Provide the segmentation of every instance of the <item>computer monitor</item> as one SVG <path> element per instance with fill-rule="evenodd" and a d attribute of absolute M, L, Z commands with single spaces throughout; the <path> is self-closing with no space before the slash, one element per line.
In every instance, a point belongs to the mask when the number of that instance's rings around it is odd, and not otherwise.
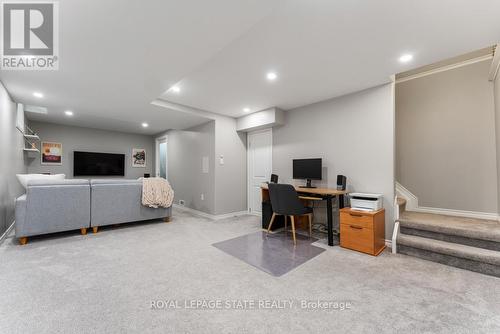
<path fill-rule="evenodd" d="M 312 159 L 293 159 L 293 179 L 303 179 L 308 180 L 305 187 L 310 188 L 315 188 L 311 184 L 311 180 L 322 180 L 322 158 L 316 158 Z"/>

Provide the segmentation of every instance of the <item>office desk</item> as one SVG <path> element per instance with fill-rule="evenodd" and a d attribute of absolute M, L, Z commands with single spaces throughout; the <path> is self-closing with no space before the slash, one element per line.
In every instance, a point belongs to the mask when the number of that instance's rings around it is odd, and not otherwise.
<path fill-rule="evenodd" d="M 348 192 L 340 190 L 327 188 L 307 188 L 295 187 L 296 190 L 300 198 L 300 196 L 317 198 L 322 200 L 326 200 L 327 204 L 327 220 L 328 242 L 328 246 L 333 246 L 333 221 L 332 210 L 333 206 L 332 201 L 334 198 L 337 202 L 337 208 L 339 203 L 338 200 L 340 195 L 344 195 Z M 262 184 L 261 187 L 262 202 L 269 201 L 269 193 L 267 184 Z"/>

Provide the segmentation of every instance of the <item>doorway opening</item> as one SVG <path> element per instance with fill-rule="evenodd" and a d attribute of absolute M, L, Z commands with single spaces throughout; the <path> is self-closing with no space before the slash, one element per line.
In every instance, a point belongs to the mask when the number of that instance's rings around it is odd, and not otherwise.
<path fill-rule="evenodd" d="M 155 169 L 156 173 L 156 177 L 160 177 L 163 178 L 168 179 L 168 170 L 167 147 L 167 137 L 165 136 L 166 137 L 161 137 L 156 139 L 156 167 Z"/>

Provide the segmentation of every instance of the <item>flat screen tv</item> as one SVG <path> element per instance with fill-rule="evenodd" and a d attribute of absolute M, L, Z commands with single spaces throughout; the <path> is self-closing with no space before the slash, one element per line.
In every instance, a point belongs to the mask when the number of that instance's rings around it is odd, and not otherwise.
<path fill-rule="evenodd" d="M 124 176 L 125 164 L 125 154 L 114 154 L 106 153 L 88 152 L 74 151 L 74 176 Z"/>

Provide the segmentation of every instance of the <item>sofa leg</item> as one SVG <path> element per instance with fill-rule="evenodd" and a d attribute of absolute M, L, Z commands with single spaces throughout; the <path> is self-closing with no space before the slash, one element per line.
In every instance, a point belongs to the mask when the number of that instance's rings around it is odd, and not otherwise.
<path fill-rule="evenodd" d="M 92 226 L 92 230 L 94 234 L 98 233 L 98 226 L 94 226 L 93 228 Z"/>
<path fill-rule="evenodd" d="M 167 223 L 171 221 L 171 217 L 169 216 L 167 217 L 166 217 L 162 220 L 165 220 L 163 221 Z"/>
<path fill-rule="evenodd" d="M 23 245 L 27 244 L 28 240 L 28 238 L 26 237 L 21 237 L 20 239 L 19 237 L 19 242 L 22 246 Z"/>
<path fill-rule="evenodd" d="M 80 231 L 81 231 L 81 235 L 86 235 L 87 233 L 87 228 L 81 228 Z"/>

